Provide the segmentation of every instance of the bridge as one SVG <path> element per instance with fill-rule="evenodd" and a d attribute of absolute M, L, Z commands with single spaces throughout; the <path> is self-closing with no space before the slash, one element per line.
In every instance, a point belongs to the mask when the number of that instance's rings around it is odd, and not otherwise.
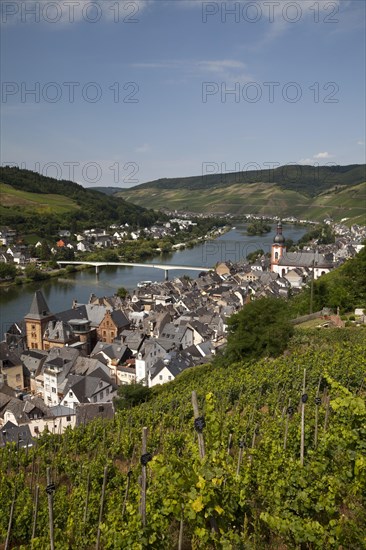
<path fill-rule="evenodd" d="M 116 262 L 109 262 L 87 261 L 59 261 L 56 263 L 60 266 L 65 265 L 85 265 L 95 267 L 96 274 L 100 273 L 99 272 L 99 268 L 103 266 L 116 266 L 137 267 L 150 268 L 163 270 L 165 273 L 165 280 L 168 280 L 169 276 L 168 274 L 169 270 L 182 270 L 204 272 L 209 272 L 212 268 L 205 267 L 189 266 L 176 265 L 158 264 L 138 263 Z"/>

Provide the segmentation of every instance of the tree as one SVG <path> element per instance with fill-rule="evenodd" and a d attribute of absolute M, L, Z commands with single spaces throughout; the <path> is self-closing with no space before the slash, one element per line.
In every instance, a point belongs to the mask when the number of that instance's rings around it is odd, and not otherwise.
<path fill-rule="evenodd" d="M 136 383 L 134 384 L 122 385 L 117 389 L 118 396 L 115 400 L 115 404 L 117 409 L 123 409 L 130 408 L 148 400 L 150 393 L 150 389 L 141 383 Z"/>
<path fill-rule="evenodd" d="M 0 279 L 14 278 L 16 276 L 17 270 L 16 266 L 14 264 L 2 263 L 4 262 L 0 263 Z"/>
<path fill-rule="evenodd" d="M 289 340 L 293 333 L 293 327 L 289 320 L 288 305 L 284 300 L 273 298 L 263 298 L 249 303 L 238 313 L 232 316 L 228 321 L 229 334 L 227 347 L 225 355 L 230 362 L 239 360 L 243 358 L 251 358 L 256 359 L 266 356 L 279 356 L 286 348 Z"/>
<path fill-rule="evenodd" d="M 126 288 L 125 287 L 121 287 L 117 290 L 116 294 L 122 299 L 125 299 L 128 294 L 128 292 Z"/>
<path fill-rule="evenodd" d="M 264 255 L 264 250 L 262 249 L 258 249 L 252 252 L 247 255 L 247 260 L 249 263 L 253 263 L 259 258 Z"/>

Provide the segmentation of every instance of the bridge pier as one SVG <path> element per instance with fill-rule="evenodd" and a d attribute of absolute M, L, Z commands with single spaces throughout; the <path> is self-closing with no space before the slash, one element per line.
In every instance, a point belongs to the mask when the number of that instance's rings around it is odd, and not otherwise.
<path fill-rule="evenodd" d="M 169 273 L 167 269 L 164 270 L 165 276 L 165 281 L 168 281 L 169 279 Z"/>
<path fill-rule="evenodd" d="M 95 266 L 95 272 L 97 276 L 99 273 L 99 266 Z"/>

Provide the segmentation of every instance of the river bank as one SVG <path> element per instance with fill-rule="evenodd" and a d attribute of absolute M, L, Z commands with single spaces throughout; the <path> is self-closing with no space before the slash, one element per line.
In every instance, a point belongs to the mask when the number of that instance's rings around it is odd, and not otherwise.
<path fill-rule="evenodd" d="M 67 274 L 64 281 L 60 281 L 57 277 L 42 281 L 21 285 L 15 285 L 5 288 L 0 288 L 0 315 L 2 326 L 2 331 L 12 323 L 21 320 L 28 311 L 35 291 L 41 289 L 44 294 L 51 311 L 62 311 L 70 307 L 75 299 L 80 303 L 88 303 L 91 294 L 110 296 L 116 292 L 121 287 L 125 287 L 130 293 L 134 290 L 139 282 L 149 280 L 160 282 L 164 280 L 164 271 L 145 267 L 110 266 L 101 268 L 99 275 L 95 274 L 95 268 L 84 268 Z M 158 255 L 141 263 L 157 263 L 176 266 L 187 266 L 186 269 L 177 270 L 169 269 L 169 277 L 179 277 L 186 274 L 193 277 L 197 277 L 197 272 L 189 272 L 189 266 L 213 267 L 218 262 L 228 261 L 237 262 L 245 258 L 252 252 L 259 249 L 269 252 L 275 231 L 273 224 L 271 233 L 258 237 L 247 237 L 246 232 L 246 225 L 241 225 L 231 229 L 215 239 L 200 243 L 190 249 L 178 250 L 168 254 Z M 306 228 L 286 225 L 286 237 L 295 241 L 299 240 L 305 232 Z"/>

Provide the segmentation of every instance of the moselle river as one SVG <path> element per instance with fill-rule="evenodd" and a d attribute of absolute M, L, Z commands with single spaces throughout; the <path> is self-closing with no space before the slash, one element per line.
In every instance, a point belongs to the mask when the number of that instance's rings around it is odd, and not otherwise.
<path fill-rule="evenodd" d="M 110 296 L 120 287 L 124 287 L 131 291 L 141 281 L 164 281 L 164 271 L 157 269 L 138 267 L 117 267 L 109 266 L 100 268 L 100 273 L 96 276 L 94 268 L 65 275 L 61 280 L 53 279 L 36 283 L 0 289 L 1 323 L 1 335 L 15 321 L 21 320 L 29 311 L 33 295 L 36 290 L 41 288 L 46 298 L 50 310 L 54 312 L 62 311 L 70 308 L 74 299 L 81 303 L 87 303 L 91 293 L 101 296 Z M 213 267 L 217 262 L 230 260 L 236 262 L 246 257 L 249 253 L 260 248 L 269 253 L 276 229 L 273 225 L 271 233 L 261 236 L 247 236 L 245 226 L 238 226 L 214 240 L 201 243 L 190 249 L 186 249 L 162 256 L 160 255 L 140 263 L 153 263 L 188 266 Z M 285 225 L 283 230 L 285 237 L 295 241 L 299 240 L 306 231 L 304 226 Z M 198 276 L 198 272 L 182 270 L 170 270 L 169 279 L 187 274 L 193 278 Z"/>

